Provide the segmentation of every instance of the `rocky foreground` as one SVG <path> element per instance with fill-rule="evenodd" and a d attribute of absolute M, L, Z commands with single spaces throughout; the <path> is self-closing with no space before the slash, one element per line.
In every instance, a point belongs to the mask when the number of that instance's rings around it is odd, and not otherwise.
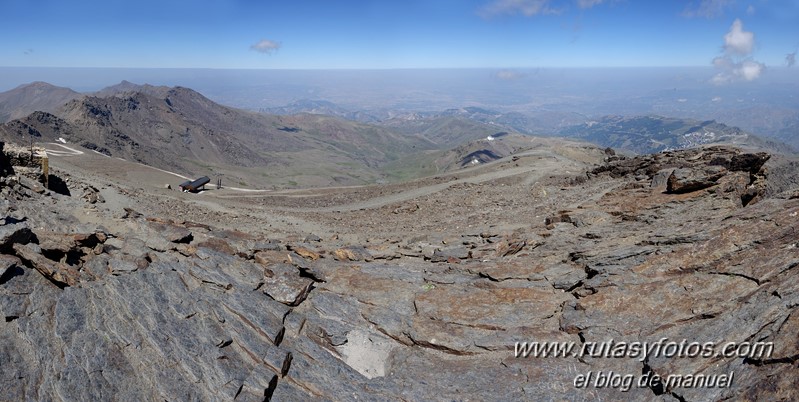
<path fill-rule="evenodd" d="M 375 209 L 334 214 L 306 212 L 306 219 L 331 214 L 330 227 L 374 233 L 369 243 L 348 244 L 337 236 L 262 236 L 133 210 L 121 211 L 109 225 L 80 224 L 70 212 L 98 200 L 86 183 L 70 182 L 71 197 L 44 189 L 36 181 L 8 172 L 0 181 L 0 263 L 0 400 L 387 400 L 796 400 L 799 387 L 799 196 L 792 164 L 775 164 L 769 156 L 721 146 L 628 158 L 608 154 L 603 164 L 585 173 L 550 172 L 549 178 L 527 184 L 525 173 L 496 182 L 454 186 L 432 195 Z M 755 357 L 606 357 L 602 356 L 516 357 L 516 342 L 564 341 L 580 345 L 605 342 L 656 342 L 664 338 L 678 342 L 774 342 L 771 355 Z M 622 376 L 733 375 L 725 385 L 658 384 L 603 386 L 594 379 L 612 372 Z M 595 378 L 580 387 L 578 377 L 590 374 Z M 441 205 L 461 209 L 445 214 Z M 407 224 L 407 236 L 394 229 Z M 479 219 L 509 225 L 485 225 Z"/>

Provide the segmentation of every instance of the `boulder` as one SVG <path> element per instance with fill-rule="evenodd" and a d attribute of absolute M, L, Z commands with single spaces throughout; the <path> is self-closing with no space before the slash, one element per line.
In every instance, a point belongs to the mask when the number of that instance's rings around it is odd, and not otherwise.
<path fill-rule="evenodd" d="M 664 188 L 667 186 L 668 180 L 674 170 L 675 169 L 670 168 L 666 169 L 662 169 L 657 172 L 652 178 L 650 185 L 650 187 L 655 188 Z"/>
<path fill-rule="evenodd" d="M 702 168 L 679 168 L 674 170 L 669 176 L 667 180 L 667 187 L 666 189 L 668 193 L 688 193 L 704 189 L 715 185 L 719 179 L 727 173 L 727 169 L 719 166 L 709 166 Z"/>

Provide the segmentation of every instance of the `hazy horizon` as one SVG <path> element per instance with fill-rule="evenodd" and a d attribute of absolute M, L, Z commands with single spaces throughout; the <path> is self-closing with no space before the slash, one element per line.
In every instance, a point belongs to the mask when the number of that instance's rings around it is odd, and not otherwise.
<path fill-rule="evenodd" d="M 690 0 L 661 2 L 641 2 L 606 0 L 410 0 L 400 4 L 380 1 L 307 1 L 282 3 L 229 1 L 198 4 L 184 0 L 166 2 L 147 0 L 131 3 L 88 1 L 76 3 L 51 2 L 43 5 L 16 1 L 6 2 L 0 36 L 16 39 L 0 42 L 0 64 L 7 66 L 32 66 L 186 68 L 251 68 L 312 69 L 345 68 L 490 68 L 494 66 L 543 67 L 716 66 L 719 82 L 754 81 L 766 66 L 792 65 L 799 45 L 799 3 L 787 1 Z"/>
<path fill-rule="evenodd" d="M 491 69 L 400 69 L 378 70 L 253 70 L 231 69 L 133 69 L 111 68 L 28 68 L 0 67 L 0 92 L 7 91 L 24 84 L 39 80 L 81 92 L 91 92 L 126 81 L 138 84 L 182 86 L 196 90 L 215 101 L 233 107 L 256 110 L 287 105 L 300 100 L 325 100 L 354 111 L 386 109 L 418 111 L 430 111 L 469 106 L 475 106 L 520 112 L 548 109 L 565 110 L 588 114 L 656 113 L 655 104 L 673 103 L 672 114 L 679 115 L 683 105 L 687 111 L 695 111 L 697 103 L 715 106 L 776 105 L 786 108 L 799 108 L 799 100 L 792 95 L 799 92 L 799 75 L 790 68 L 769 68 L 758 80 L 730 85 L 719 85 L 712 82 L 714 70 L 709 67 L 670 67 Z"/>
<path fill-rule="evenodd" d="M 784 1 L 687 0 L 663 2 L 638 2 L 607 0 L 411 0 L 400 4 L 373 0 L 332 2 L 312 0 L 291 3 L 215 2 L 199 5 L 189 1 L 120 3 L 91 0 L 73 4 L 49 3 L 45 6 L 13 1 L 5 5 L 0 35 L 16 39 L 0 42 L 0 91 L 7 91 L 27 82 L 42 81 L 89 93 L 125 81 L 142 84 L 190 87 L 222 105 L 259 111 L 288 105 L 301 100 L 323 100 L 352 112 L 411 112 L 475 106 L 507 112 L 567 112 L 587 115 L 656 113 L 697 118 L 723 117 L 747 125 L 735 111 L 748 110 L 743 116 L 762 119 L 763 111 L 790 109 L 795 115 L 799 107 L 793 93 L 799 93 L 799 74 L 794 66 L 799 40 L 799 3 Z"/>

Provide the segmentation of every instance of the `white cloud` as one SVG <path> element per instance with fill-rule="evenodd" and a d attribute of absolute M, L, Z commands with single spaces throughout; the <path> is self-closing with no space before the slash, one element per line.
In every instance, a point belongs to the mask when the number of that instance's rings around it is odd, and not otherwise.
<path fill-rule="evenodd" d="M 766 68 L 765 64 L 756 61 L 750 56 L 755 46 L 754 33 L 743 30 L 743 23 L 737 18 L 733 23 L 728 33 L 724 35 L 725 44 L 723 54 L 713 59 L 712 63 L 718 72 L 711 80 L 711 82 L 718 85 L 731 83 L 741 81 L 752 81 L 758 78 Z"/>
<path fill-rule="evenodd" d="M 736 19 L 731 27 L 729 32 L 724 36 L 725 42 L 725 50 L 729 52 L 744 55 L 751 53 L 754 45 L 754 34 L 743 30 L 743 25 L 740 19 Z"/>
<path fill-rule="evenodd" d="M 756 61 L 749 58 L 739 62 L 734 62 L 727 56 L 722 56 L 726 61 L 722 64 L 717 63 L 714 59 L 714 64 L 721 70 L 711 80 L 712 83 L 719 85 L 742 81 L 752 81 L 758 78 L 766 68 L 765 64 Z"/>
<path fill-rule="evenodd" d="M 693 2 L 689 3 L 682 13 L 682 16 L 689 18 L 698 18 L 696 17 L 711 18 L 719 17 L 724 14 L 724 10 L 734 4 L 736 0 L 701 0 L 696 7 Z"/>
<path fill-rule="evenodd" d="M 529 17 L 538 15 L 561 14 L 569 9 L 571 4 L 575 4 L 581 9 L 589 9 L 602 4 L 613 3 L 621 0 L 517 0 L 491 0 L 476 13 L 485 18 L 494 17 L 500 15 L 521 15 Z"/>
<path fill-rule="evenodd" d="M 275 51 L 276 51 L 281 47 L 280 43 L 267 39 L 263 39 L 258 42 L 250 46 L 250 49 L 261 53 L 270 54 Z"/>
<path fill-rule="evenodd" d="M 765 70 L 765 64 L 757 62 L 751 59 L 747 59 L 741 63 L 738 67 L 736 72 L 744 79 L 747 81 L 751 81 L 759 77 L 763 70 Z"/>
<path fill-rule="evenodd" d="M 756 11 L 755 7 L 751 5 L 749 5 L 746 10 L 746 13 L 749 15 L 754 15 Z"/>
<path fill-rule="evenodd" d="M 587 9 L 600 4 L 604 2 L 604 0 L 577 0 L 577 2 L 578 6 L 582 9 Z"/>
<path fill-rule="evenodd" d="M 550 0 L 494 0 L 481 9 L 479 14 L 484 17 L 490 17 L 498 15 L 511 14 L 509 15 L 521 14 L 525 16 L 532 16 L 542 14 L 556 14 L 560 12 L 550 7 Z"/>
<path fill-rule="evenodd" d="M 795 61 L 796 57 L 797 51 L 794 51 L 794 52 L 787 54 L 785 58 L 785 62 L 787 66 L 787 67 L 791 67 L 795 64 L 796 60 Z"/>

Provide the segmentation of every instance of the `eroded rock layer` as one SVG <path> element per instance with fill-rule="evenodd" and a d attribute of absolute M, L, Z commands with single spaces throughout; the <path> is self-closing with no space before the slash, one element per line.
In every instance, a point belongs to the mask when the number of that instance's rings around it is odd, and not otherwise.
<path fill-rule="evenodd" d="M 500 183 L 494 182 L 454 185 L 424 199 L 341 213 L 304 211 L 307 220 L 336 215 L 325 223 L 338 230 L 366 231 L 367 223 L 386 216 L 369 243 L 353 244 L 333 236 L 266 236 L 132 210 L 122 212 L 107 226 L 80 222 L 65 211 L 89 205 L 86 199 L 30 190 L 34 184 L 4 178 L 0 216 L 0 400 L 511 400 L 649 400 L 796 400 L 799 387 L 799 233 L 799 193 L 794 189 L 769 187 L 768 155 L 718 147 L 629 158 L 613 157 L 587 174 L 554 172 L 531 184 L 525 171 Z M 644 358 L 588 356 L 515 357 L 516 342 L 572 342 L 579 348 L 591 342 L 656 342 L 664 338 L 679 342 L 773 342 L 770 356 L 681 358 L 650 355 Z M 729 386 L 574 387 L 578 375 L 612 372 L 623 375 L 735 375 Z M 443 199 L 474 202 L 489 210 L 442 216 Z M 423 234 L 414 229 L 440 218 L 442 230 Z M 396 221 L 409 222 L 407 232 L 389 230 Z"/>

